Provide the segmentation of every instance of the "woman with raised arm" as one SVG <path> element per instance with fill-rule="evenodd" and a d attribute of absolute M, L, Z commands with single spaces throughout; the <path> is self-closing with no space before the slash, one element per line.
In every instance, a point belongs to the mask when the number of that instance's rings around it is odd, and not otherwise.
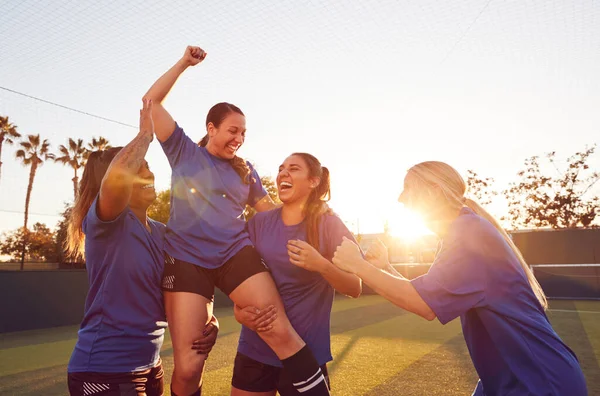
<path fill-rule="evenodd" d="M 357 275 L 376 292 L 400 307 L 430 320 L 437 318 L 443 325 L 460 316 L 465 340 L 480 380 L 474 392 L 476 396 L 515 395 L 557 395 L 582 396 L 587 395 L 586 383 L 576 356 L 554 331 L 545 313 L 547 302 L 543 291 L 517 248 L 509 236 L 492 216 L 474 201 L 465 197 L 466 185 L 459 172 L 443 162 L 430 161 L 415 165 L 407 173 L 399 200 L 409 209 L 421 215 L 427 226 L 441 238 L 442 245 L 428 273 L 411 281 L 396 272 L 389 264 L 386 251 L 380 242 L 368 251 L 365 260 L 354 243 L 347 240 L 337 249 L 333 261 L 340 268 Z"/>
<path fill-rule="evenodd" d="M 84 316 L 68 367 L 68 385 L 70 394 L 74 396 L 92 395 L 121 396 L 158 396 L 163 394 L 163 371 L 159 354 L 163 341 L 166 324 L 161 288 L 161 282 L 164 260 L 163 249 L 165 226 L 147 217 L 147 209 L 156 198 L 153 174 L 144 158 L 153 136 L 153 127 L 150 102 L 146 101 L 140 115 L 140 132 L 127 146 L 92 153 L 85 167 L 78 196 L 72 211 L 68 229 L 68 250 L 72 255 L 85 257 L 90 289 L 86 300 Z M 216 340 L 218 325 L 215 319 L 203 328 L 204 333 L 199 344 L 199 352 L 208 353 Z"/>
<path fill-rule="evenodd" d="M 240 108 L 228 103 L 218 103 L 210 109 L 206 118 L 206 135 L 197 145 L 175 122 L 162 103 L 180 75 L 189 67 L 197 65 L 205 59 L 206 53 L 198 47 L 187 47 L 183 57 L 150 87 L 144 98 L 152 100 L 156 135 L 172 167 L 171 216 L 167 226 L 163 283 L 166 311 L 173 343 L 175 365 L 171 385 L 172 394 L 182 396 L 201 394 L 205 355 L 197 355 L 191 348 L 194 341 L 199 338 L 202 327 L 208 322 L 212 312 L 215 286 L 220 288 L 239 307 L 255 306 L 261 309 L 273 305 L 279 312 L 271 330 L 261 333 L 261 337 L 270 347 L 292 375 L 297 390 L 304 395 L 329 395 L 328 390 L 318 363 L 310 350 L 294 330 L 286 316 L 281 299 L 264 263 L 251 242 L 243 215 L 246 204 L 260 212 L 275 208 L 274 204 L 263 187 L 257 173 L 249 163 L 236 155 L 246 138 L 246 119 Z"/>

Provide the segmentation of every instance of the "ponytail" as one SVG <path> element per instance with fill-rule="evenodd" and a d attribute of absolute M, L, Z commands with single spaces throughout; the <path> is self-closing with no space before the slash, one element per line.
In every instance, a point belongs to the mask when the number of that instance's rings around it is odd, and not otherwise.
<path fill-rule="evenodd" d="M 322 215 L 327 212 L 328 207 L 326 203 L 330 198 L 330 174 L 328 168 L 321 165 L 317 158 L 310 154 L 306 153 L 295 153 L 291 155 L 301 156 L 306 163 L 309 169 L 309 173 L 310 177 L 314 177 L 319 179 L 319 183 L 311 192 L 304 208 L 304 214 L 307 236 L 307 241 L 315 250 L 320 251 L 320 239 L 319 230 Z"/>
<path fill-rule="evenodd" d="M 415 176 L 414 183 L 418 184 L 418 188 L 425 191 L 430 191 L 433 185 L 441 190 L 449 205 L 457 210 L 465 206 L 469 208 L 476 214 L 490 222 L 502 236 L 513 252 L 519 261 L 526 275 L 532 290 L 543 308 L 547 309 L 548 303 L 545 295 L 538 281 L 524 259 L 521 253 L 505 230 L 501 227 L 497 220 L 478 204 L 473 200 L 464 197 L 467 187 L 466 183 L 459 173 L 449 165 L 445 163 L 437 161 L 426 161 L 418 164 L 412 167 L 407 174 L 407 178 Z"/>

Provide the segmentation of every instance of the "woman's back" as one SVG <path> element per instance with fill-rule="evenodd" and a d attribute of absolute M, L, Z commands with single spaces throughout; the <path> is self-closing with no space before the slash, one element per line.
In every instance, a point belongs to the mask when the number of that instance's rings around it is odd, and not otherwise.
<path fill-rule="evenodd" d="M 79 332 L 78 341 L 69 364 L 69 372 L 129 372 L 154 367 L 159 359 L 159 352 L 167 325 L 160 286 L 163 266 L 163 246 L 165 226 L 148 218 L 150 233 L 128 208 L 111 222 L 102 222 L 96 215 L 96 201 L 94 201 L 83 223 L 83 229 L 86 236 L 86 263 L 90 288 L 86 299 L 84 316 Z"/>
<path fill-rule="evenodd" d="M 481 377 L 485 394 L 534 394 L 544 389 L 550 394 L 582 394 L 576 388 L 581 379 L 581 372 L 575 355 L 562 341 L 553 329 L 539 301 L 533 291 L 517 256 L 493 225 L 467 208 L 463 208 L 458 218 L 453 222 L 444 238 L 441 250 L 427 276 L 429 285 L 433 281 L 442 287 L 435 304 L 443 304 L 447 308 L 435 310 L 442 324 L 460 315 L 465 339 L 475 367 Z M 569 382 L 574 388 L 567 390 L 560 387 Z M 565 381 L 565 376 L 574 376 L 573 381 Z"/>

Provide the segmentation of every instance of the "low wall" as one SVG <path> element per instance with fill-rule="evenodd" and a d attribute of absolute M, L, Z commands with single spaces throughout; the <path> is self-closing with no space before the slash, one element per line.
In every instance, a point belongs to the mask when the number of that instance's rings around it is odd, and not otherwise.
<path fill-rule="evenodd" d="M 53 271 L 0 271 L 0 301 L 4 302 L 0 307 L 0 333 L 46 328 L 79 324 L 82 319 L 85 301 L 88 289 L 87 271 L 83 270 L 55 270 Z M 216 289 L 215 294 L 215 307 L 231 306 L 232 304 L 228 297 Z"/>

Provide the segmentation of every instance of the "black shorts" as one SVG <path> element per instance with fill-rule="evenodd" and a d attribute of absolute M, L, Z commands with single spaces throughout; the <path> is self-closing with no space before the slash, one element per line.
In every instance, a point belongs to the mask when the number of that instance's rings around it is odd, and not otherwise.
<path fill-rule="evenodd" d="M 292 384 L 292 379 L 287 374 L 286 370 L 280 367 L 273 366 L 262 363 L 238 352 L 235 358 L 232 381 L 232 387 L 249 392 L 268 392 L 276 390 L 281 396 L 300 395 L 300 393 L 296 390 Z M 331 389 L 326 363 L 320 367 L 330 390 Z"/>
<path fill-rule="evenodd" d="M 68 373 L 68 388 L 70 396 L 162 396 L 164 392 L 164 386 L 163 382 L 164 372 L 161 363 L 153 368 L 142 371 L 130 373 L 102 373 L 88 372 Z"/>
<path fill-rule="evenodd" d="M 223 265 L 215 269 L 209 269 L 176 259 L 166 254 L 162 284 L 162 290 L 170 292 L 188 292 L 198 294 L 214 302 L 214 287 L 216 286 L 228 296 L 243 282 L 254 275 L 263 272 L 268 272 L 266 265 L 254 247 L 249 245 L 244 247 Z"/>

